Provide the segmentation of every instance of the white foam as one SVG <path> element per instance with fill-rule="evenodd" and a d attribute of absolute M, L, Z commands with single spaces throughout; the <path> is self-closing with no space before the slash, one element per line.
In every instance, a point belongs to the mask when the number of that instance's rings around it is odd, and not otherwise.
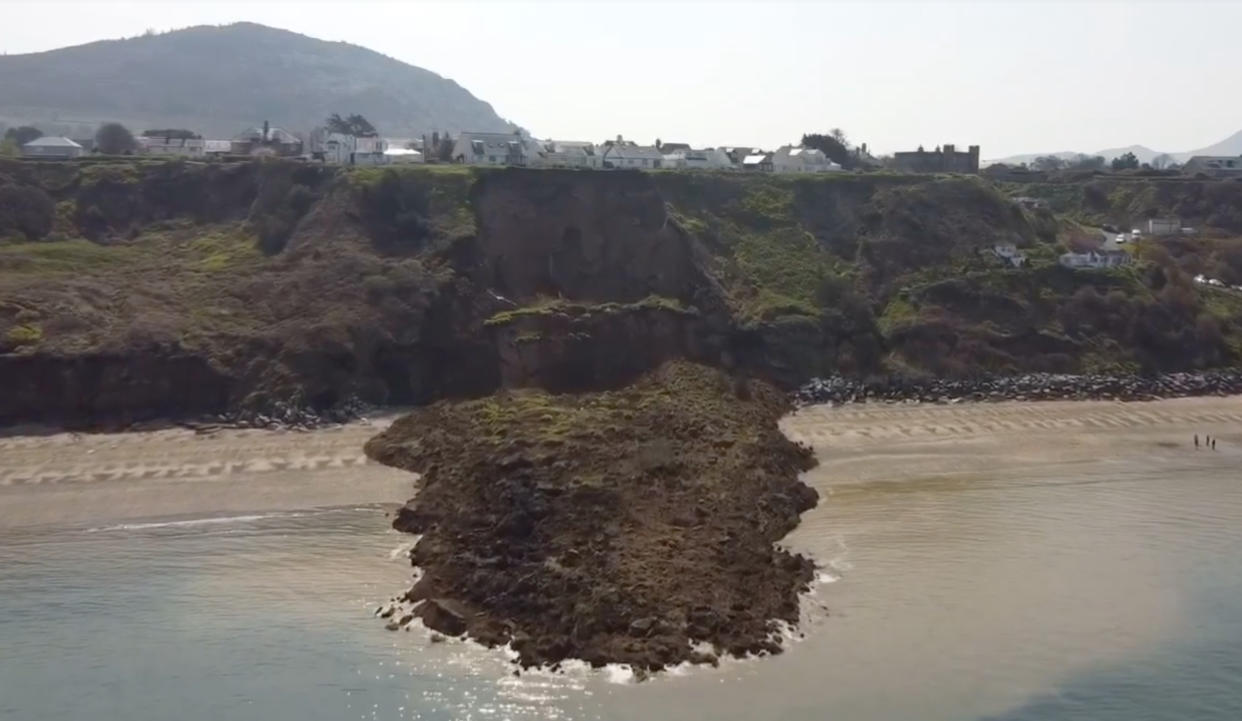
<path fill-rule="evenodd" d="M 635 683 L 636 679 L 636 675 L 630 666 L 621 664 L 607 664 L 603 669 L 606 681 L 612 684 L 622 685 Z"/>
<path fill-rule="evenodd" d="M 406 559 L 417 543 L 417 538 L 416 540 L 400 544 L 395 548 L 390 551 L 388 556 L 389 560 Z"/>
<path fill-rule="evenodd" d="M 300 517 L 308 514 L 292 512 L 284 512 L 280 513 L 258 514 L 202 518 L 172 521 L 137 523 L 121 524 L 103 527 L 95 527 L 87 529 L 87 533 L 115 531 L 125 531 L 144 530 L 162 528 L 189 527 L 208 525 L 252 522 L 269 518 L 286 517 Z"/>

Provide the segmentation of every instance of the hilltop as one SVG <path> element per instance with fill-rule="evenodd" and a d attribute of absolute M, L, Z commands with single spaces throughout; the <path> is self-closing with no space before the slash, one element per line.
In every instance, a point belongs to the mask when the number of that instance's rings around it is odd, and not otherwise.
<path fill-rule="evenodd" d="M 100 121 L 117 120 L 136 128 L 186 127 L 209 136 L 228 138 L 265 120 L 294 129 L 308 129 L 331 113 L 361 113 L 386 135 L 412 135 L 437 129 L 511 130 L 513 126 L 498 116 L 492 107 L 450 79 L 352 44 L 326 41 L 249 22 L 220 26 L 202 26 L 126 39 L 102 41 L 44 52 L 0 57 L 0 122 L 46 124 L 48 132 L 72 132 L 79 126 L 89 134 Z"/>

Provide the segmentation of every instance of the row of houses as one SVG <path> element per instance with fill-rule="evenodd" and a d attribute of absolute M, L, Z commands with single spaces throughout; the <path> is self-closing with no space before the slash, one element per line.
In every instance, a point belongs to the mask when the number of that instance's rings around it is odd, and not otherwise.
<path fill-rule="evenodd" d="M 457 137 L 452 150 L 452 160 L 458 163 L 489 166 L 556 167 L 595 169 L 657 169 L 748 170 L 760 172 L 791 173 L 837 172 L 843 169 L 817 149 L 787 145 L 770 152 L 748 147 L 707 148 L 697 149 L 683 143 L 662 143 L 658 145 L 641 145 L 620 137 L 598 144 L 589 141 L 537 140 L 520 134 L 465 132 Z"/>

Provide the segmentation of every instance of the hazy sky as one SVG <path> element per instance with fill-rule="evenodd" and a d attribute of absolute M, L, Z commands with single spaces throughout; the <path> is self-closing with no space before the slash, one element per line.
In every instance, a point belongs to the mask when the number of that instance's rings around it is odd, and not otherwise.
<path fill-rule="evenodd" d="M 797 140 L 802 133 L 842 127 L 852 139 L 882 152 L 944 143 L 981 144 L 984 158 L 1024 152 L 1098 149 L 1140 143 L 1164 152 L 1204 147 L 1242 129 L 1241 2 L 1033 2 L 897 3 L 569 2 L 395 3 L 371 2 L 80 2 L 1 0 L 0 50 L 13 54 L 194 25 L 250 20 L 326 39 L 351 41 L 451 78 L 539 137 L 598 140 L 621 133 L 637 140 L 685 141 L 700 145 L 776 145 Z"/>

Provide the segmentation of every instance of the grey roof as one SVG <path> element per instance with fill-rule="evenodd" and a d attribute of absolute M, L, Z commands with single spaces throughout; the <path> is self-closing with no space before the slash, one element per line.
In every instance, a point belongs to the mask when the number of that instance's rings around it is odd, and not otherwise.
<path fill-rule="evenodd" d="M 70 139 L 58 136 L 43 136 L 27 143 L 22 147 L 59 147 L 82 148 L 82 146 Z"/>
<path fill-rule="evenodd" d="M 660 151 L 650 146 L 641 146 L 613 145 L 610 151 L 607 152 L 606 156 L 608 160 L 636 159 L 663 160 L 664 156 Z"/>

